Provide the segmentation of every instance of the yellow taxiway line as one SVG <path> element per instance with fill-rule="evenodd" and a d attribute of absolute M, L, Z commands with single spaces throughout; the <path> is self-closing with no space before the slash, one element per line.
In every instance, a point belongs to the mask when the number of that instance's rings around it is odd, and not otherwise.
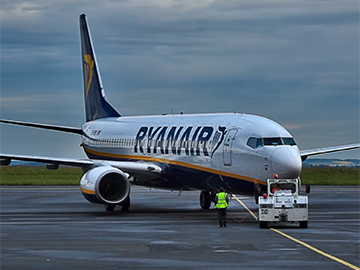
<path fill-rule="evenodd" d="M 269 228 L 271 230 L 305 247 L 323 256 L 335 261 L 348 267 L 355 270 L 360 270 L 360 268 L 345 261 L 329 254 L 322 251 L 308 244 L 278 230 L 273 228 Z M 254 218 L 256 220 L 258 220 L 258 217 L 239 199 L 234 195 L 232 195 Z"/>

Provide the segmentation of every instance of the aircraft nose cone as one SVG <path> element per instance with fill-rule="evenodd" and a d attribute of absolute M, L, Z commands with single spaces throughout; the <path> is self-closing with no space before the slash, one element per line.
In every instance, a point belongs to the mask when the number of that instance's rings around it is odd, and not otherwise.
<path fill-rule="evenodd" d="M 271 160 L 272 170 L 273 174 L 278 174 L 279 178 L 297 178 L 300 174 L 302 167 L 302 163 L 298 149 L 293 147 L 294 148 L 279 148 L 275 150 L 271 158 Z"/>

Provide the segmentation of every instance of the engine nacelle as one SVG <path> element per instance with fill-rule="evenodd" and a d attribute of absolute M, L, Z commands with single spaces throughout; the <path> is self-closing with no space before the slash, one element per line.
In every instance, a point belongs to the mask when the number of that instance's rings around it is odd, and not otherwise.
<path fill-rule="evenodd" d="M 107 204 L 119 204 L 125 200 L 128 196 L 130 192 L 130 183 L 125 174 L 125 173 L 118 169 L 110 166 L 101 166 L 92 169 L 86 172 L 83 176 L 80 183 L 81 190 L 84 197 L 89 201 L 94 203 Z"/>

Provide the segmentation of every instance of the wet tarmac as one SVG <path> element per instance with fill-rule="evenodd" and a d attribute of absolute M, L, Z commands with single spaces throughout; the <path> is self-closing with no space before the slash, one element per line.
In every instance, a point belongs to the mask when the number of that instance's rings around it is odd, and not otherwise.
<path fill-rule="evenodd" d="M 217 221 L 216 209 L 201 210 L 199 204 L 199 192 L 183 192 L 180 197 L 178 192 L 151 190 L 139 187 L 132 187 L 130 212 L 125 213 L 116 208 L 114 212 L 106 212 L 103 206 L 88 203 L 82 196 L 78 187 L 22 187 L 1 187 L 1 269 L 202 269 L 359 269 L 359 191 L 360 187 L 327 187 L 313 186 L 310 194 L 309 229 L 300 229 L 297 224 L 282 225 L 278 224 L 271 229 L 260 229 L 256 220 L 235 200 L 231 201 L 228 211 L 228 228 L 219 228 Z M 256 214 L 257 207 L 252 198 L 237 196 Z"/>

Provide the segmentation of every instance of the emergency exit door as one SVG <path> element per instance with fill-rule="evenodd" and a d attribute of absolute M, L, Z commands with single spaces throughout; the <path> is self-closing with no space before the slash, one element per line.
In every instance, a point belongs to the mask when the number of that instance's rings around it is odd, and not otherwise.
<path fill-rule="evenodd" d="M 233 142 L 238 131 L 238 129 L 230 129 L 228 133 L 225 140 L 223 150 L 223 155 L 224 165 L 227 166 L 231 166 L 232 164 L 232 148 Z"/>

